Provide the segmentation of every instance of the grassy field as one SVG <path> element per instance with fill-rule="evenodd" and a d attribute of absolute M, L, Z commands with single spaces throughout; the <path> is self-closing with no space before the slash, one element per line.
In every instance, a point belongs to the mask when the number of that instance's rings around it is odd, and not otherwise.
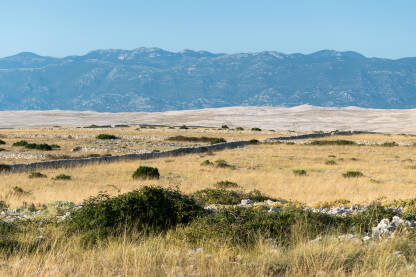
<path fill-rule="evenodd" d="M 287 204 L 278 206 L 281 211 L 275 215 L 264 212 L 266 204 L 256 205 L 245 208 L 216 202 L 221 212 L 196 217 L 189 221 L 181 221 L 155 232 L 151 223 L 145 228 L 136 228 L 137 222 L 119 224 L 109 228 L 107 222 L 105 235 L 93 233 L 93 243 L 85 244 L 86 236 L 91 242 L 91 233 L 102 228 L 98 223 L 85 229 L 68 227 L 66 221 L 57 224 L 50 214 L 37 218 L 0 224 L 0 254 L 3 260 L 0 271 L 5 276 L 206 276 L 414 276 L 416 257 L 415 233 L 413 229 L 399 230 L 386 239 L 376 238 L 366 241 L 362 240 L 382 218 L 391 218 L 393 211 L 390 206 L 407 208 L 401 217 L 415 221 L 416 201 L 410 200 L 416 198 L 416 137 L 407 135 L 362 135 L 329 137 L 318 140 L 323 141 L 346 140 L 361 143 L 375 143 L 396 142 L 405 145 L 310 145 L 311 140 L 299 144 L 283 143 L 262 143 L 242 148 L 205 154 L 198 154 L 150 160 L 91 165 L 82 167 L 42 170 L 37 178 L 29 178 L 30 173 L 0 173 L 0 201 L 10 209 L 33 207 L 33 212 L 57 201 L 69 201 L 79 204 L 90 197 L 105 193 L 111 198 L 148 186 L 170 189 L 176 188 L 183 197 L 193 199 L 202 190 L 233 192 L 247 198 L 254 189 L 260 192 L 263 198 Z M 265 139 L 295 133 L 266 131 L 202 129 L 136 128 L 103 129 L 51 128 L 23 130 L 1 130 L 1 139 L 7 143 L 0 147 L 15 152 L 11 144 L 22 139 L 36 143 L 55 143 L 61 146 L 59 153 L 68 154 L 73 146 L 98 144 L 95 135 L 107 133 L 122 137 L 119 141 L 132 142 L 127 148 L 135 148 L 137 143 L 145 141 L 155 144 L 177 135 L 197 137 L 203 136 L 224 138 L 228 141 L 244 139 Z M 377 212 L 349 217 L 340 217 L 306 212 L 303 208 L 326 206 L 326 202 L 365 206 L 375 203 L 381 207 Z M 152 180 L 133 179 L 132 174 L 140 166 L 157 167 L 161 178 Z M 231 189 L 218 190 L 214 185 L 220 181 L 228 181 L 238 184 Z M 19 159 L 4 159 L 0 163 L 27 162 Z M 102 213 L 89 214 L 88 224 L 97 223 L 92 219 Z M 149 202 L 147 216 L 154 213 L 152 209 L 157 206 Z M 194 207 L 207 206 L 212 204 L 209 199 Z M 359 172 L 358 177 L 349 178 L 347 172 Z M 56 176 L 66 174 L 70 179 L 58 180 Z M 42 151 L 22 149 L 18 151 L 38 153 Z M 54 214 L 63 215 L 67 211 L 57 209 Z M 174 208 L 183 211 L 182 204 Z M 69 135 L 73 138 L 57 139 Z M 182 142 L 187 146 L 194 143 Z M 70 210 L 76 217 L 77 211 Z M 113 209 L 117 212 L 118 204 Z M 253 208 L 253 213 L 246 211 Z"/>

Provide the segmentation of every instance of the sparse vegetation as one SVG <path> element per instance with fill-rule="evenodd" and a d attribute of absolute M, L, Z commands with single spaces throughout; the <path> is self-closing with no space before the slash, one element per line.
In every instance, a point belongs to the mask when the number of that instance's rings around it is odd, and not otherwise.
<path fill-rule="evenodd" d="M 342 174 L 344 176 L 342 177 L 348 178 L 361 177 L 365 175 L 362 172 L 358 171 L 348 171 Z"/>
<path fill-rule="evenodd" d="M 36 178 L 47 178 L 47 176 L 46 175 L 39 172 L 31 172 L 28 177 L 29 178 L 31 179 Z"/>
<path fill-rule="evenodd" d="M 235 130 L 238 131 L 242 131 L 245 129 L 242 127 L 236 127 Z"/>
<path fill-rule="evenodd" d="M 305 176 L 307 175 L 307 171 L 303 169 L 294 169 L 293 171 L 294 175 L 301 176 Z"/>
<path fill-rule="evenodd" d="M 227 141 L 223 138 L 214 138 L 210 140 L 211 145 L 212 144 L 224 143 Z"/>
<path fill-rule="evenodd" d="M 60 174 L 56 176 L 52 179 L 57 180 L 71 180 L 71 176 L 64 174 Z"/>
<path fill-rule="evenodd" d="M 159 179 L 160 175 L 158 169 L 156 168 L 145 166 L 141 166 L 132 174 L 133 179 Z"/>
<path fill-rule="evenodd" d="M 213 185 L 215 186 L 215 187 L 220 189 L 235 188 L 239 187 L 237 183 L 226 180 L 224 181 L 220 181 Z"/>
<path fill-rule="evenodd" d="M 212 162 L 208 160 L 205 160 L 199 165 L 204 166 L 209 166 L 214 164 Z"/>
<path fill-rule="evenodd" d="M 328 160 L 324 163 L 327 165 L 336 165 L 337 164 L 336 161 L 332 160 Z"/>

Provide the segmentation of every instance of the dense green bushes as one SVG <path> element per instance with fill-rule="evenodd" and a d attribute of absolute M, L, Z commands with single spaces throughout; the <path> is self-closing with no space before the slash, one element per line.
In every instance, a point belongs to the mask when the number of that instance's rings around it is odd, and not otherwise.
<path fill-rule="evenodd" d="M 74 212 L 69 222 L 69 226 L 73 229 L 84 232 L 88 238 L 95 238 L 116 232 L 121 232 L 124 230 L 135 230 L 147 232 L 154 232 L 164 231 L 180 223 L 187 223 L 196 218 L 204 213 L 203 209 L 195 203 L 193 199 L 180 193 L 177 190 L 146 186 L 140 189 L 124 194 L 112 198 L 107 195 L 103 194 L 91 198 L 85 201 L 82 208 Z"/>
<path fill-rule="evenodd" d="M 6 144 L 6 142 L 0 139 L 0 145 L 2 145 Z"/>
<path fill-rule="evenodd" d="M 11 146 L 18 147 L 24 147 L 28 149 L 33 149 L 38 150 L 49 151 L 51 150 L 60 148 L 60 146 L 56 144 L 48 145 L 50 144 L 44 144 L 28 143 L 27 141 L 23 140 L 16 142 Z"/>
<path fill-rule="evenodd" d="M 107 134 L 100 134 L 96 136 L 96 139 L 106 140 L 113 139 L 118 139 L 115 135 Z"/>
<path fill-rule="evenodd" d="M 144 166 L 141 166 L 133 173 L 132 178 L 135 179 L 159 179 L 160 175 L 158 169 L 156 168 Z"/>

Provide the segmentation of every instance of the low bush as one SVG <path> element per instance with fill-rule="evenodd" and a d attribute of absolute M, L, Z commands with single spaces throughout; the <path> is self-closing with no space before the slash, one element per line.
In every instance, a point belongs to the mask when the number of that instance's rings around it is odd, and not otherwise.
<path fill-rule="evenodd" d="M 256 127 L 250 129 L 253 131 L 261 131 L 261 129 Z"/>
<path fill-rule="evenodd" d="M 293 173 L 298 176 L 303 176 L 307 175 L 307 171 L 303 169 L 297 169 L 293 170 Z"/>
<path fill-rule="evenodd" d="M 252 144 L 259 144 L 260 143 L 259 140 L 255 139 L 251 139 L 249 142 Z"/>
<path fill-rule="evenodd" d="M 223 138 L 213 138 L 210 140 L 210 144 L 213 144 L 224 143 L 227 141 Z"/>
<path fill-rule="evenodd" d="M 43 143 L 44 144 L 28 143 L 27 141 L 23 140 L 21 141 L 16 142 L 11 146 L 18 147 L 24 147 L 28 149 L 33 149 L 38 150 L 49 151 L 53 149 L 57 149 L 61 147 L 60 146 L 55 144 L 51 145 Z"/>
<path fill-rule="evenodd" d="M 399 145 L 399 144 L 395 142 L 385 142 L 381 144 L 381 146 L 388 147 L 400 146 Z"/>
<path fill-rule="evenodd" d="M 311 145 L 357 145 L 357 143 L 353 141 L 347 140 L 315 140 L 309 143 Z"/>
<path fill-rule="evenodd" d="M 336 161 L 332 160 L 328 160 L 324 163 L 327 165 L 336 165 L 337 164 Z"/>
<path fill-rule="evenodd" d="M 12 188 L 12 193 L 19 196 L 26 194 L 28 194 L 30 193 L 24 190 L 21 187 L 17 186 L 16 186 Z"/>
<path fill-rule="evenodd" d="M 16 142 L 12 144 L 12 146 L 17 147 L 24 147 L 29 144 L 28 143 L 28 142 L 24 140 L 23 140 Z"/>
<path fill-rule="evenodd" d="M 238 131 L 242 131 L 245 129 L 242 127 L 236 127 L 235 130 Z"/>
<path fill-rule="evenodd" d="M 225 168 L 232 167 L 232 166 L 228 164 L 225 160 L 216 160 L 215 162 L 215 166 L 221 168 Z"/>
<path fill-rule="evenodd" d="M 241 200 L 246 199 L 250 199 L 257 202 L 261 202 L 269 199 L 274 201 L 275 199 L 263 195 L 260 191 L 256 190 L 246 193 L 241 192 L 237 191 L 223 189 L 214 189 L 209 188 L 197 191 L 190 195 L 195 199 L 198 204 L 202 205 L 217 204 L 229 205 L 233 205 L 241 203 Z"/>
<path fill-rule="evenodd" d="M 33 178 L 47 178 L 47 176 L 39 172 L 31 172 L 28 177 L 32 179 Z"/>
<path fill-rule="evenodd" d="M 162 232 L 180 223 L 185 224 L 204 213 L 204 209 L 197 205 L 193 199 L 180 193 L 176 190 L 152 186 L 146 186 L 140 189 L 114 197 L 103 194 L 91 198 L 84 202 L 82 208 L 73 212 L 73 214 L 68 222 L 70 228 L 77 230 L 83 233 L 86 239 L 92 242 L 111 233 L 116 235 L 121 234 L 125 231 L 130 231 L 137 230 L 141 232 Z"/>
<path fill-rule="evenodd" d="M 2 151 L 6 151 L 5 150 L 4 148 L 0 148 L 0 152 Z"/>
<path fill-rule="evenodd" d="M 208 160 L 207 160 L 204 161 L 199 165 L 204 166 L 209 166 L 214 164 L 210 161 Z"/>
<path fill-rule="evenodd" d="M 226 180 L 224 181 L 220 181 L 213 185 L 217 188 L 222 189 L 231 188 L 235 188 L 239 187 L 237 183 Z"/>
<path fill-rule="evenodd" d="M 159 179 L 160 175 L 158 169 L 156 168 L 144 166 L 140 166 L 140 167 L 136 169 L 132 176 L 133 179 Z"/>
<path fill-rule="evenodd" d="M 118 138 L 114 135 L 108 134 L 100 134 L 96 136 L 96 139 L 107 140 L 113 139 L 117 139 Z"/>
<path fill-rule="evenodd" d="M 6 142 L 0 139 L 0 145 L 2 145 L 6 144 Z"/>
<path fill-rule="evenodd" d="M 358 171 L 348 171 L 342 174 L 342 176 L 346 178 L 349 178 L 360 177 L 364 176 L 362 172 Z"/>
<path fill-rule="evenodd" d="M 228 129 L 230 128 L 226 125 L 222 125 L 221 128 L 224 129 Z"/>
<path fill-rule="evenodd" d="M 183 125 L 178 128 L 180 129 L 190 129 L 185 125 Z"/>
<path fill-rule="evenodd" d="M 38 150 L 48 151 L 52 150 L 52 147 L 50 145 L 46 144 L 42 144 L 30 143 L 25 146 L 25 148 L 29 149 L 33 149 Z"/>
<path fill-rule="evenodd" d="M 52 179 L 57 180 L 70 180 L 71 178 L 71 176 L 63 174 L 61 174 L 56 176 Z"/>

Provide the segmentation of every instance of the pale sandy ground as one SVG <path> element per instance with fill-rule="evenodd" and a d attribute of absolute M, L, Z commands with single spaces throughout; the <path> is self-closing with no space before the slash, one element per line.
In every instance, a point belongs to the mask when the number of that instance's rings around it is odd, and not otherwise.
<path fill-rule="evenodd" d="M 74 111 L 0 111 L 0 128 L 14 128 L 48 126 L 59 125 L 84 126 L 92 124 L 101 125 L 128 124 L 154 124 L 199 126 L 216 127 L 226 124 L 230 127 L 258 127 L 264 129 L 308 131 L 317 130 L 329 131 L 334 130 L 356 130 L 392 133 L 409 133 L 416 134 L 416 109 L 398 110 L 369 109 L 354 107 L 336 108 L 318 107 L 306 105 L 291 108 L 281 107 L 232 107 L 150 113 L 135 112 L 131 113 L 101 113 L 89 111 L 84 112 Z"/>

